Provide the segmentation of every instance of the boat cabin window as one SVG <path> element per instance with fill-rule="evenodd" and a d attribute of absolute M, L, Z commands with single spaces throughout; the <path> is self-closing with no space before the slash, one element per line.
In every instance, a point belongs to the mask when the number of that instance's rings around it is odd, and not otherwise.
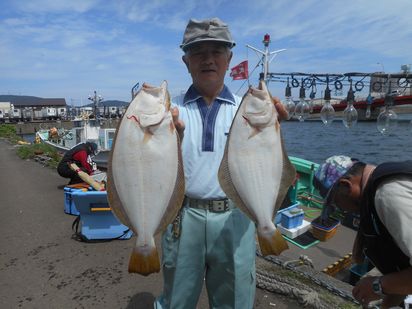
<path fill-rule="evenodd" d="M 95 126 L 99 126 L 99 124 L 97 120 L 95 119 L 89 119 L 89 125 L 93 127 Z"/>

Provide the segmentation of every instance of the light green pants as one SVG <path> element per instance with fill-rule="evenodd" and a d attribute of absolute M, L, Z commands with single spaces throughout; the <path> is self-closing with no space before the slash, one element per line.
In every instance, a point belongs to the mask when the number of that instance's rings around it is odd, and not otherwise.
<path fill-rule="evenodd" d="M 181 234 L 179 238 L 174 237 L 170 225 L 164 234 L 162 241 L 162 249 L 163 255 L 162 259 L 164 283 L 163 294 L 155 301 L 155 309 L 195 309 L 205 280 L 209 300 L 210 308 L 219 309 L 249 309 L 253 308 L 255 292 L 255 252 L 256 248 L 254 223 L 245 216 L 238 208 L 222 213 L 216 213 L 205 210 L 183 207 L 182 212 L 182 223 Z"/>

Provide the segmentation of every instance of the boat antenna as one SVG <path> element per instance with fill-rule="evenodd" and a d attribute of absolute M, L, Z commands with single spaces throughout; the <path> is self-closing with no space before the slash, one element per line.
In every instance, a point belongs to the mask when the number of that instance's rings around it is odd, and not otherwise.
<path fill-rule="evenodd" d="M 93 96 L 89 95 L 88 99 L 92 101 L 93 102 L 94 112 L 95 118 L 98 119 L 100 118 L 99 105 L 100 102 L 103 101 L 103 97 L 101 95 L 97 95 L 97 93 L 98 92 L 94 91 L 94 95 Z"/>
<path fill-rule="evenodd" d="M 270 52 L 269 49 L 270 40 L 270 36 L 269 34 L 265 34 L 262 42 L 263 42 L 265 48 L 264 51 L 262 51 L 252 46 L 248 45 L 245 46 L 247 47 L 262 55 L 263 74 L 260 75 L 260 79 L 262 80 L 262 79 L 266 81 L 267 84 L 269 80 L 268 76 L 269 72 L 269 65 L 277 55 L 281 52 L 286 51 L 286 49 L 275 50 L 275 51 Z"/>

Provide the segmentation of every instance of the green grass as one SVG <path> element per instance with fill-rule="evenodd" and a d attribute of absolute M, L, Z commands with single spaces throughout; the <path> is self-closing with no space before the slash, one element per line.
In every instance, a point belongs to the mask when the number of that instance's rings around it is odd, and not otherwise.
<path fill-rule="evenodd" d="M 36 155 L 40 154 L 51 158 L 48 160 L 46 165 L 51 167 L 56 168 L 61 159 L 61 155 L 57 151 L 56 149 L 49 145 L 44 144 L 40 143 L 41 144 L 35 144 L 21 145 L 17 147 L 17 154 L 20 158 L 25 159 L 34 159 Z M 0 124 L 0 138 L 4 138 L 8 140 L 11 144 L 18 144 L 19 141 L 22 141 L 22 138 L 17 135 L 15 131 L 15 126 L 10 124 Z"/>
<path fill-rule="evenodd" d="M 1 124 L 0 127 L 0 138 L 4 138 L 8 139 L 11 143 L 16 144 L 21 138 L 17 135 L 15 130 L 15 126 L 11 124 Z"/>
<path fill-rule="evenodd" d="M 40 143 L 41 144 L 37 144 L 23 145 L 18 148 L 17 151 L 18 156 L 23 159 L 32 159 L 37 155 L 41 155 L 49 157 L 50 159 L 51 160 L 47 161 L 47 165 L 51 167 L 56 168 L 58 164 L 61 159 L 61 155 L 58 153 L 56 149 L 49 145 L 44 144 Z"/>

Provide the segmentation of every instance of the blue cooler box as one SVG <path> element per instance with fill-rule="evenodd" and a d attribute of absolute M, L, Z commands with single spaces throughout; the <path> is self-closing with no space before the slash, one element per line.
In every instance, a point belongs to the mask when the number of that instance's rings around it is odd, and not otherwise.
<path fill-rule="evenodd" d="M 282 226 L 288 229 L 299 227 L 303 222 L 304 213 L 302 209 L 298 208 L 293 209 L 282 212 L 281 223 Z"/>
<path fill-rule="evenodd" d="M 79 211 L 78 211 L 74 202 L 73 203 L 72 193 L 75 192 L 83 192 L 87 189 L 72 188 L 68 187 L 64 187 L 64 211 L 66 214 L 75 215 L 79 215 Z"/>
<path fill-rule="evenodd" d="M 72 199 L 80 215 L 80 223 L 79 223 L 81 235 L 88 240 L 121 239 L 129 239 L 133 234 L 129 228 L 119 222 L 112 212 L 107 199 L 107 191 L 89 191 L 85 192 L 79 191 L 70 193 L 72 194 Z"/>

